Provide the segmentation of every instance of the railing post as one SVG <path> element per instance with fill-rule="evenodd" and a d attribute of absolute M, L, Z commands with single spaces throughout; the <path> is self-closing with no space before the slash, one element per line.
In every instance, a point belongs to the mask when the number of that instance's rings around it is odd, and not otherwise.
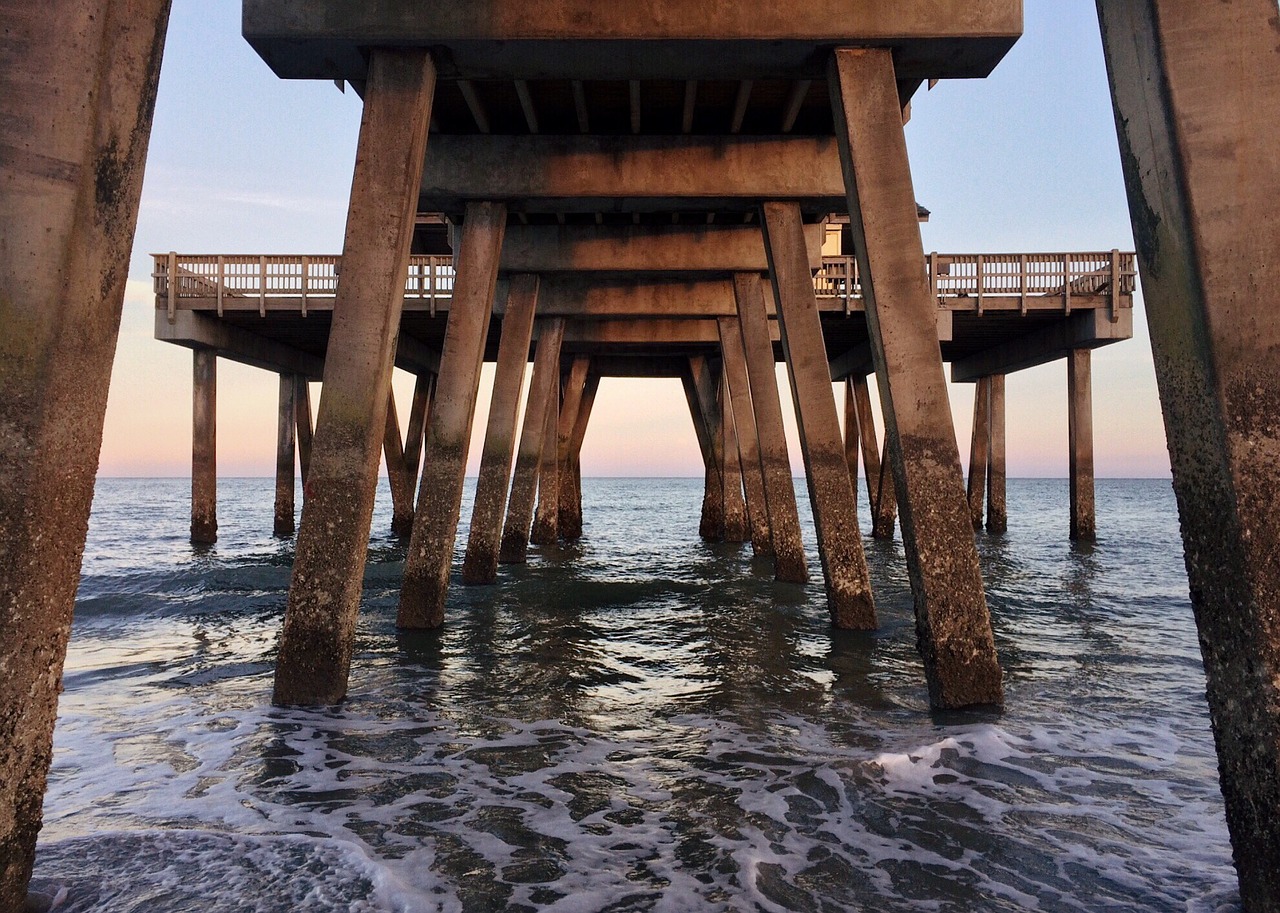
<path fill-rule="evenodd" d="M 939 299 L 939 292 L 937 262 L 938 256 L 936 251 L 929 253 L 928 267 L 931 295 L 935 302 Z"/>
<path fill-rule="evenodd" d="M 1110 277 L 1110 320 L 1113 324 L 1118 321 L 1118 313 L 1121 290 L 1120 263 L 1120 251 L 1114 248 L 1111 252 Z"/>
<path fill-rule="evenodd" d="M 1028 258 L 1026 254 L 1020 256 L 1020 315 L 1025 317 L 1027 313 L 1028 303 L 1027 305 L 1028 265 Z"/>
<path fill-rule="evenodd" d="M 977 257 L 975 271 L 977 286 L 977 313 L 980 317 L 983 313 L 984 296 L 984 278 L 983 274 L 984 266 L 984 255 L 978 253 Z"/>
<path fill-rule="evenodd" d="M 309 271 L 309 257 L 304 255 L 301 259 L 301 292 L 302 296 L 301 317 L 307 317 L 308 301 Z"/>
<path fill-rule="evenodd" d="M 220 319 L 223 315 L 223 307 L 225 276 L 225 255 L 218 255 L 217 260 L 217 314 Z"/>
<path fill-rule="evenodd" d="M 169 251 L 167 267 L 168 272 L 167 281 L 167 318 L 169 323 L 174 323 L 176 318 L 176 304 L 177 286 L 176 282 L 177 270 L 177 256 L 175 251 Z"/>
<path fill-rule="evenodd" d="M 266 256 L 259 256 L 259 295 L 260 301 L 259 312 L 261 317 L 266 317 L 266 289 L 267 285 L 266 262 Z"/>
<path fill-rule="evenodd" d="M 1064 314 L 1070 315 L 1072 306 L 1071 299 L 1070 262 L 1070 255 L 1064 253 L 1062 257 L 1063 264 L 1064 294 Z"/>

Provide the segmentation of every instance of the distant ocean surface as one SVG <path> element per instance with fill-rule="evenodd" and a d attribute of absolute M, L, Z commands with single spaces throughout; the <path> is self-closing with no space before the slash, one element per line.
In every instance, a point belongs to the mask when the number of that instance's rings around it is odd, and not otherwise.
<path fill-rule="evenodd" d="M 865 541 L 882 627 L 872 635 L 832 631 L 802 482 L 797 481 L 812 576 L 809 586 L 779 585 L 745 545 L 704 544 L 697 536 L 702 480 L 587 479 L 584 483 L 585 538 L 573 547 L 532 549 L 528 566 L 503 568 L 497 587 L 452 588 L 442 631 L 399 635 L 393 625 L 404 550 L 392 537 L 385 481 L 375 517 L 349 701 L 334 710 L 281 710 L 270 707 L 272 673 L 294 544 L 271 538 L 272 480 L 219 480 L 219 544 L 201 551 L 188 544 L 189 488 L 186 480 L 103 480 L 98 485 L 71 643 L 34 886 L 63 911 L 282 911 L 1122 911 L 1239 910 L 1172 493 L 1168 481 L 1098 481 L 1098 545 L 1074 548 L 1067 540 L 1066 480 L 1011 480 L 1008 535 L 978 538 L 1008 699 L 1003 712 L 931 715 L 917 651 L 902 542 Z M 470 487 L 458 540 L 464 546 Z"/>

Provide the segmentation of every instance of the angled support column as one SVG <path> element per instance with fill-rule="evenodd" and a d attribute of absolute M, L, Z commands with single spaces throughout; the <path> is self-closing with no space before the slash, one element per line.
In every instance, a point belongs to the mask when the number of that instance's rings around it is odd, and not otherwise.
<path fill-rule="evenodd" d="M 986 528 L 989 533 L 1002 534 L 1007 531 L 1006 480 L 1006 420 L 1005 375 L 991 375 L 990 380 L 988 477 L 987 482 L 987 513 Z"/>
<path fill-rule="evenodd" d="M 493 308 L 499 260 L 506 221 L 506 205 L 490 203 L 470 203 L 465 210 L 454 290 L 445 335 L 433 411 L 426 435 L 425 460 L 397 615 L 397 626 L 402 629 L 438 628 L 444 622 L 444 612 L 465 477 L 466 463 L 489 324 Z"/>
<path fill-rule="evenodd" d="M 217 423 L 216 408 L 217 373 L 216 353 L 209 349 L 194 349 L 193 354 L 193 422 L 192 445 L 191 526 L 191 541 L 195 544 L 207 545 L 217 541 L 216 427 Z"/>
<path fill-rule="evenodd" d="M 0 0 L 5 49 L 0 55 L 0 123 L 4 123 L 0 175 L 0 463 L 0 911 L 22 911 L 33 866 L 64 661 L 99 456 L 107 395 L 134 235 L 169 8 L 169 0 L 137 0 L 128 4 L 95 0 L 51 0 L 34 6 L 25 0 Z"/>
<path fill-rule="evenodd" d="M 505 315 L 503 319 L 488 421 L 462 573 L 463 584 L 491 584 L 496 582 L 505 505 L 510 479 L 515 441 L 515 428 L 532 334 L 539 282 L 537 275 L 521 274 L 511 279 Z"/>
<path fill-rule="evenodd" d="M 591 360 L 585 356 L 578 356 L 573 360 L 569 372 L 561 379 L 559 400 L 556 406 L 555 423 L 547 426 L 539 484 L 537 512 L 529 541 L 539 545 L 549 545 L 558 542 L 563 518 L 560 512 L 564 489 L 573 484 L 567 459 Z"/>
<path fill-rule="evenodd" d="M 705 540 L 716 541 L 716 517 L 722 517 L 723 503 L 717 496 L 719 485 L 718 467 L 715 460 L 712 442 L 713 432 L 708 426 L 701 401 L 693 365 L 688 365 L 681 375 L 681 380 L 704 466 L 704 493 L 700 514 L 699 536 Z M 722 529 L 722 521 L 718 524 Z"/>
<path fill-rule="evenodd" d="M 765 497 L 771 533 L 776 580 L 801 583 L 808 581 L 808 574 L 800 534 L 799 523 L 775 371 L 775 364 L 762 281 L 757 273 L 741 273 L 734 276 L 735 298 L 759 442 Z"/>
<path fill-rule="evenodd" d="M 420 471 L 425 433 L 435 389 L 435 374 L 423 374 L 416 377 L 404 447 L 404 463 L 409 485 L 411 491 L 416 488 Z M 411 530 L 403 535 L 411 534 Z"/>
<path fill-rule="evenodd" d="M 317 425 L 276 672 L 274 698 L 276 704 L 332 704 L 346 695 L 355 624 L 359 607 L 392 369 L 401 312 L 420 177 L 435 84 L 435 69 L 426 50 L 402 51 L 375 49 L 371 55 L 344 246 L 343 271 L 336 293 Z"/>
<path fill-rule="evenodd" d="M 872 506 L 873 538 L 889 539 L 893 537 L 897 508 L 896 496 L 886 454 L 886 459 L 882 461 L 880 445 L 878 441 L 866 377 L 850 377 L 850 386 L 854 396 L 862 455 L 869 501 Z M 886 435 L 885 447 L 887 451 L 888 439 Z"/>
<path fill-rule="evenodd" d="M 580 454 L 601 378 L 598 373 L 590 372 L 585 382 L 577 416 L 569 444 L 567 484 L 561 486 L 559 504 L 559 533 L 561 540 L 576 541 L 581 538 L 583 529 L 582 510 L 581 468 Z"/>
<path fill-rule="evenodd" d="M 558 367 L 557 376 L 549 393 L 546 407 L 540 452 L 538 476 L 537 505 L 529 538 L 530 544 L 541 545 L 555 544 L 558 536 L 559 476 L 558 443 L 558 430 L 560 418 L 562 379 L 558 377 Z"/>
<path fill-rule="evenodd" d="M 545 437 L 549 422 L 548 413 L 558 403 L 558 375 L 560 351 L 564 330 L 563 318 L 553 318 L 546 321 L 539 334 L 521 436 L 516 458 L 514 473 L 499 556 L 500 563 L 524 563 L 526 559 Z"/>
<path fill-rule="evenodd" d="M 699 530 L 700 537 L 707 541 L 723 541 L 725 537 L 725 523 L 724 442 L 721 430 L 721 411 L 717 393 L 720 382 L 718 366 L 703 356 L 694 356 L 689 359 L 690 373 L 694 398 L 691 402 L 691 409 L 696 410 L 695 430 L 700 419 L 706 438 L 700 438 L 704 461 L 704 495 Z"/>
<path fill-rule="evenodd" d="M 1181 0 L 1100 0 L 1098 10 L 1110 81 L 1185 548 L 1191 598 L 1198 626 L 1221 783 L 1244 911 L 1280 910 L 1280 611 L 1280 357 L 1280 318 L 1270 304 L 1280 283 L 1280 222 L 1275 211 L 1280 189 L 1280 74 L 1276 53 L 1280 29 L 1273 0 L 1207 4 Z"/>
<path fill-rule="evenodd" d="M 306 496 L 306 484 L 309 478 L 314 435 L 309 384 L 307 377 L 303 375 L 295 375 L 296 392 L 295 405 L 295 421 L 299 468 L 300 475 L 303 483 L 304 503 Z"/>
<path fill-rule="evenodd" d="M 721 470 L 723 488 L 722 497 L 724 521 L 724 542 L 740 543 L 748 540 L 750 535 L 747 519 L 747 510 L 743 492 L 743 477 L 737 432 L 726 377 L 722 368 L 721 380 L 717 390 L 720 421 L 719 432 L 720 436 Z"/>
<path fill-rule="evenodd" d="M 591 365 L 589 357 L 581 356 L 574 358 L 563 384 L 564 394 L 556 425 L 556 506 L 553 511 L 556 516 L 556 528 L 549 530 L 550 542 L 566 538 L 566 522 L 571 514 L 575 500 L 576 485 L 572 459 L 573 437 L 579 419 Z"/>
<path fill-rule="evenodd" d="M 384 460 L 387 468 L 389 488 L 392 496 L 393 514 L 391 528 L 393 535 L 404 538 L 411 534 L 413 522 L 413 479 L 410 475 L 406 458 L 404 440 L 401 436 L 400 424 L 393 392 L 389 386 L 388 390 L 383 447 Z"/>
<path fill-rule="evenodd" d="M 989 462 L 991 377 L 981 377 L 975 384 L 975 394 L 967 492 L 967 497 L 973 528 L 979 530 L 983 529 L 984 513 L 984 499 L 987 481 L 987 473 Z"/>
<path fill-rule="evenodd" d="M 290 374 L 280 374 L 279 379 L 279 393 L 276 476 L 273 535 L 280 537 L 292 536 L 295 531 L 296 410 L 297 384 L 295 376 Z"/>
<path fill-rule="evenodd" d="M 805 245 L 801 212 L 798 204 L 770 202 L 763 205 L 763 226 L 782 343 L 788 369 L 832 623 L 840 629 L 874 630 L 877 626 L 873 598 L 858 525 L 856 503 L 839 426 L 823 335 Z"/>
<path fill-rule="evenodd" d="M 760 448 L 752 402 L 741 333 L 737 318 L 723 317 L 718 319 L 718 330 L 721 346 L 724 376 L 727 384 L 737 438 L 749 533 L 753 554 L 759 556 L 772 556 L 772 547 L 760 455 Z"/>
<path fill-rule="evenodd" d="M 1069 460 L 1070 540 L 1092 542 L 1096 537 L 1091 381 L 1091 352 L 1085 348 L 1071 351 L 1068 357 Z"/>
<path fill-rule="evenodd" d="M 843 170 L 885 423 L 916 611 L 918 637 L 933 706 L 944 708 L 1001 702 L 1002 684 L 965 493 L 936 330 L 938 309 L 919 264 L 924 260 L 891 52 L 884 49 L 836 50 L 829 79 Z"/>

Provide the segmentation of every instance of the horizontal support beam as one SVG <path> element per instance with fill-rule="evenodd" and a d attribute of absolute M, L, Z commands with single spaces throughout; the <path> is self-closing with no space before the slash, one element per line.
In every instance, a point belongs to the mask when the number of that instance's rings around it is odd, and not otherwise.
<path fill-rule="evenodd" d="M 974 382 L 983 377 L 1010 373 L 1064 358 L 1071 350 L 1095 348 L 1108 343 L 1132 338 L 1133 332 L 1132 310 L 1120 310 L 1114 323 L 1106 311 L 1075 311 L 1067 318 L 1048 327 L 1010 340 L 963 359 L 951 363 L 951 380 L 957 383 Z"/>
<path fill-rule="evenodd" d="M 831 48 L 850 45 L 892 47 L 898 78 L 985 77 L 1022 33 L 1022 4 L 1016 0 L 987 0 L 981 3 L 898 0 L 892 3 L 816 0 L 795 4 L 755 3 L 707 3 L 703 0 L 648 0 L 632 3 L 607 3 L 596 0 L 490 0 L 484 3 L 458 3 L 453 0 L 352 3 L 347 0 L 244 0 L 242 34 L 280 77 L 365 80 L 365 50 L 381 45 L 432 47 L 441 77 L 598 79 L 823 77 Z"/>
<path fill-rule="evenodd" d="M 155 339 L 195 349 L 211 349 L 222 358 L 277 373 L 305 375 L 309 380 L 321 381 L 323 373 L 323 359 L 204 314 L 187 311 L 177 311 L 171 324 L 163 310 L 157 310 L 155 322 Z"/>
<path fill-rule="evenodd" d="M 420 341 L 401 332 L 397 340 L 395 366 L 417 376 L 426 374 L 439 375 L 441 354 Z"/>
<path fill-rule="evenodd" d="M 499 270 L 508 273 L 524 272 L 541 273 L 702 273 L 767 272 L 768 266 L 760 226 L 698 225 L 648 226 L 511 226 L 506 231 Z M 804 227 L 811 270 L 822 266 L 823 225 L 813 224 Z"/>
<path fill-rule="evenodd" d="M 866 377 L 874 372 L 871 350 L 869 341 L 864 341 L 831 361 L 829 365 L 832 382 L 843 380 L 848 377 Z M 953 325 L 952 312 L 940 308 L 937 314 L 937 328 L 939 344 L 953 340 Z"/>
<path fill-rule="evenodd" d="M 624 319 L 620 320 L 570 320 L 565 324 L 564 346 L 608 346 L 612 345 L 641 348 L 679 346 L 720 346 L 716 319 Z M 776 321 L 770 321 L 770 337 L 776 342 L 780 338 Z"/>
<path fill-rule="evenodd" d="M 466 202 L 486 200 L 509 203 L 513 211 L 617 212 L 755 207 L 764 198 L 800 201 L 811 211 L 831 212 L 845 207 L 845 189 L 835 140 L 831 137 L 585 136 L 440 135 L 432 137 L 425 156 L 419 210 L 460 212 Z"/>

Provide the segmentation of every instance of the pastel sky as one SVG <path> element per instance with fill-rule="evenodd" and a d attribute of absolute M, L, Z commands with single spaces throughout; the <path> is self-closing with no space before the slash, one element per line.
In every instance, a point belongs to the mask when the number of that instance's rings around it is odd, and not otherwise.
<path fill-rule="evenodd" d="M 187 476 L 190 471 L 191 363 L 190 351 L 154 340 L 150 253 L 340 253 L 360 112 L 360 99 L 325 82 L 284 82 L 275 77 L 240 37 L 237 0 L 174 0 L 99 470 L 102 476 Z M 1093 3 L 1027 0 L 1025 35 L 988 80 L 948 81 L 917 96 L 907 134 L 918 200 L 933 212 L 923 231 L 926 252 L 1013 252 L 1134 249 Z M 701 462 L 679 382 L 606 379 L 602 384 L 582 454 L 586 475 L 701 475 Z M 1169 470 L 1147 334 L 1139 301 L 1134 340 L 1099 350 L 1094 355 L 1095 450 L 1098 476 L 1166 476 Z M 1067 427 L 1065 367 L 1061 362 L 1009 376 L 1008 385 L 1008 469 L 1013 476 L 1065 476 Z M 222 476 L 264 476 L 274 473 L 276 375 L 222 361 L 219 365 L 218 462 Z M 967 455 L 973 387 L 955 384 L 950 392 L 963 460 Z M 476 471 L 492 373 L 485 371 L 470 470 Z M 413 381 L 397 372 L 396 391 L 405 413 Z M 791 427 L 792 462 L 800 475 L 800 451 Z"/>

